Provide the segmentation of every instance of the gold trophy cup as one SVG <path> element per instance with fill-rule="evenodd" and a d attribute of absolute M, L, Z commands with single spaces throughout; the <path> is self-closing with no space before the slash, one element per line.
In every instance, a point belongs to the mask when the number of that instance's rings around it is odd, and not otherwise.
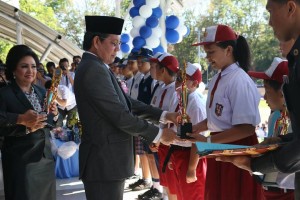
<path fill-rule="evenodd" d="M 192 123 L 190 122 L 190 118 L 187 114 L 186 111 L 188 99 L 188 90 L 186 84 L 186 70 L 187 66 L 185 61 L 184 64 L 183 69 L 181 69 L 181 80 L 182 80 L 180 96 L 179 101 L 180 114 L 181 114 L 179 118 L 177 134 L 181 139 L 189 139 L 192 137 L 187 136 L 186 133 L 192 133 Z"/>

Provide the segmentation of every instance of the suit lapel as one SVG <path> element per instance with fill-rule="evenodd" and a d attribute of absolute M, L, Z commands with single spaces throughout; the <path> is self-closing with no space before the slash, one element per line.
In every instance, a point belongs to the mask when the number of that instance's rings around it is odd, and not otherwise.
<path fill-rule="evenodd" d="M 33 107 L 23 92 L 18 85 L 14 82 L 12 82 L 11 85 L 14 92 L 19 101 L 27 108 L 29 108 L 33 109 Z"/>

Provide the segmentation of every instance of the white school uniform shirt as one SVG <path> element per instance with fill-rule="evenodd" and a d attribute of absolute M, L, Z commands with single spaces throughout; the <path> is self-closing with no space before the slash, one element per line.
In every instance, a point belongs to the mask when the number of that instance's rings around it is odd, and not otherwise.
<path fill-rule="evenodd" d="M 128 84 L 128 90 L 129 88 L 128 92 L 129 96 L 134 99 L 137 99 L 138 95 L 139 88 L 139 84 L 142 79 L 144 75 L 140 72 L 137 72 L 133 77 L 133 78 L 131 82 L 129 86 Z"/>
<path fill-rule="evenodd" d="M 253 81 L 245 71 L 236 64 L 238 63 L 233 63 L 221 72 L 221 78 L 219 82 L 216 90 L 214 96 L 211 108 L 209 108 L 210 101 L 211 97 L 211 92 L 214 86 L 218 76 L 220 72 L 213 77 L 209 85 L 209 91 L 207 97 L 206 107 L 207 111 L 208 130 L 212 132 L 217 132 L 226 130 L 232 128 L 233 125 L 244 124 L 250 124 L 256 126 L 260 121 L 260 116 L 258 106 L 260 99 L 260 95 L 258 91 L 256 86 Z"/>
<path fill-rule="evenodd" d="M 170 103 L 173 98 L 177 97 L 177 92 L 175 90 L 175 82 L 172 82 L 171 84 L 165 85 L 161 88 L 160 95 L 159 95 L 160 97 L 156 103 L 158 106 L 156 107 L 160 108 L 159 107 L 160 102 L 162 102 L 162 105 L 160 109 L 165 111 L 169 111 L 170 107 Z M 166 92 L 163 98 L 163 94 L 166 89 Z"/>
<path fill-rule="evenodd" d="M 188 95 L 188 102 L 186 110 L 187 115 L 190 117 L 190 122 L 194 125 L 206 119 L 207 118 L 206 111 L 206 100 L 204 96 L 197 90 Z M 170 111 L 173 112 L 175 111 L 177 107 L 179 102 L 178 96 L 177 94 L 177 98 L 173 98 L 171 101 L 170 106 Z M 178 142 L 174 142 L 173 144 L 175 145 L 187 147 L 191 147 L 192 143 L 188 141 L 182 141 Z M 177 132 L 177 127 L 173 125 L 172 129 L 176 132 Z M 199 133 L 203 135 L 206 133 L 204 132 Z"/>
<path fill-rule="evenodd" d="M 59 108 L 63 110 L 66 108 L 68 110 L 70 110 L 76 106 L 76 102 L 74 93 L 67 87 L 63 85 L 59 85 L 57 89 L 57 96 L 61 99 L 66 99 L 67 101 L 66 105 L 65 107 L 58 105 L 58 109 Z"/>
<path fill-rule="evenodd" d="M 159 105 L 159 104 L 161 96 L 161 91 L 164 86 L 164 83 L 160 81 L 158 81 L 159 83 L 159 85 L 154 93 L 152 98 L 151 101 L 150 105 L 154 106 L 152 107 L 157 107 L 158 109 Z"/>

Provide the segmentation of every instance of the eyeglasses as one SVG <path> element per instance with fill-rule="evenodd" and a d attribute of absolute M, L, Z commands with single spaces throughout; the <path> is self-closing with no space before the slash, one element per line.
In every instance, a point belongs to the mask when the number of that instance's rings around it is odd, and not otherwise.
<path fill-rule="evenodd" d="M 122 43 L 118 40 L 113 40 L 106 38 L 105 38 L 98 36 L 100 38 L 104 40 L 106 39 L 110 40 L 110 43 L 115 47 L 122 45 L 120 44 Z"/>

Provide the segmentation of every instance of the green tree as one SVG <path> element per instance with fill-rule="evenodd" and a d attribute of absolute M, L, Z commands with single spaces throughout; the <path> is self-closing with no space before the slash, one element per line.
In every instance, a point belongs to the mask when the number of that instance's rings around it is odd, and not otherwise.
<path fill-rule="evenodd" d="M 0 39 L 0 60 L 5 63 L 6 61 L 6 57 L 9 50 L 13 45 L 13 44 L 3 39 Z"/>

